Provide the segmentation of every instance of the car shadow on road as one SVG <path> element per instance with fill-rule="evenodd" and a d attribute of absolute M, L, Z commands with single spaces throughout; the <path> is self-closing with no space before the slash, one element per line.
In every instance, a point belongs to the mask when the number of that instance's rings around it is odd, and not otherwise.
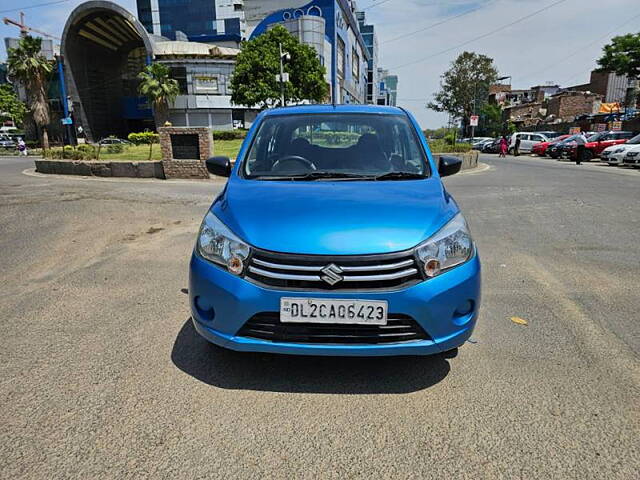
<path fill-rule="evenodd" d="M 429 388 L 444 379 L 450 371 L 449 362 L 441 355 L 422 357 L 342 357 L 296 356 L 237 352 L 214 346 L 201 337 L 195 330 L 189 318 L 182 327 L 176 338 L 171 355 L 172 362 L 182 371 L 207 384 L 221 388 L 278 392 L 303 393 L 369 394 L 380 393 L 409 393 Z"/>

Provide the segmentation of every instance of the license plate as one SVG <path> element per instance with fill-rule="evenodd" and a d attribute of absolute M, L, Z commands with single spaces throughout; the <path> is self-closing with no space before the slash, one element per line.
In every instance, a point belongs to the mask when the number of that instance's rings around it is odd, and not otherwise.
<path fill-rule="evenodd" d="M 387 311 L 388 305 L 387 301 L 367 300 L 335 299 L 301 298 L 282 297 L 280 303 L 280 321 L 284 323 L 314 323 L 337 324 L 387 325 Z"/>

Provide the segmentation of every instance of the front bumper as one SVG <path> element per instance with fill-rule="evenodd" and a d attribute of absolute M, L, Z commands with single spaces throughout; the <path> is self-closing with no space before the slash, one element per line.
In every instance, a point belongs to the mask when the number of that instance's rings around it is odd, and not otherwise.
<path fill-rule="evenodd" d="M 627 165 L 635 167 L 640 166 L 640 156 L 630 157 L 625 156 L 621 163 L 625 165 Z"/>
<path fill-rule="evenodd" d="M 240 351 L 265 352 L 286 354 L 352 356 L 426 355 L 440 353 L 460 346 L 471 336 L 477 320 L 481 296 L 480 262 L 477 253 L 466 263 L 434 278 L 400 290 L 351 292 L 339 291 L 295 291 L 266 288 L 231 274 L 203 259 L 195 253 L 191 257 L 189 294 L 193 323 L 199 334 L 209 341 L 222 347 Z M 430 335 L 429 339 L 398 343 L 374 344 L 350 344 L 282 343 L 241 336 L 237 333 L 252 316 L 264 312 L 279 312 L 280 300 L 284 296 L 323 298 L 350 298 L 366 300 L 387 300 L 389 313 L 409 315 Z M 472 305 L 463 315 L 458 313 L 466 305 Z"/>
<path fill-rule="evenodd" d="M 622 152 L 624 153 L 611 153 L 607 155 L 603 155 L 602 154 L 601 159 L 611 165 L 620 165 L 623 163 L 623 159 L 626 153 Z"/>

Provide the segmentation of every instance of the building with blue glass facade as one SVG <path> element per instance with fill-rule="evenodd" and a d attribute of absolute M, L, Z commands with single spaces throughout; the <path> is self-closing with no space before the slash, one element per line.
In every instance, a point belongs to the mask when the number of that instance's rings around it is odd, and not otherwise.
<path fill-rule="evenodd" d="M 275 24 L 281 24 L 302 42 L 314 46 L 327 72 L 326 78 L 331 90 L 331 101 L 335 103 L 367 103 L 367 72 L 370 55 L 355 17 L 355 3 L 347 0 L 315 0 L 311 1 L 291 0 L 244 0 L 246 26 L 252 38 L 263 33 Z"/>
<path fill-rule="evenodd" d="M 359 24 L 359 28 L 366 46 L 369 53 L 369 59 L 367 63 L 367 84 L 366 103 L 373 104 L 377 103 L 377 99 L 379 94 L 378 63 L 379 56 L 377 36 L 375 32 L 375 26 L 366 22 L 366 16 L 364 11 L 356 12 L 356 17 Z"/>
<path fill-rule="evenodd" d="M 172 40 L 188 39 L 190 41 L 209 42 L 232 41 L 238 42 L 245 36 L 244 25 L 244 7 L 243 0 L 137 0 L 138 18 L 148 32 L 152 34 L 165 37 Z"/>

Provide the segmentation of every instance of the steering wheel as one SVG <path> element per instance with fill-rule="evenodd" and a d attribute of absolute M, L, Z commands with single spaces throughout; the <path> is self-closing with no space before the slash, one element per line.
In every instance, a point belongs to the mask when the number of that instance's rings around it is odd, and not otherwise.
<path fill-rule="evenodd" d="M 305 170 L 309 170 L 313 171 L 318 169 L 317 168 L 314 163 L 307 159 L 301 156 L 295 155 L 286 155 L 275 162 L 272 167 L 272 172 L 285 173 L 291 170 L 287 168 L 287 164 L 293 164 L 297 163 L 304 166 Z"/>

